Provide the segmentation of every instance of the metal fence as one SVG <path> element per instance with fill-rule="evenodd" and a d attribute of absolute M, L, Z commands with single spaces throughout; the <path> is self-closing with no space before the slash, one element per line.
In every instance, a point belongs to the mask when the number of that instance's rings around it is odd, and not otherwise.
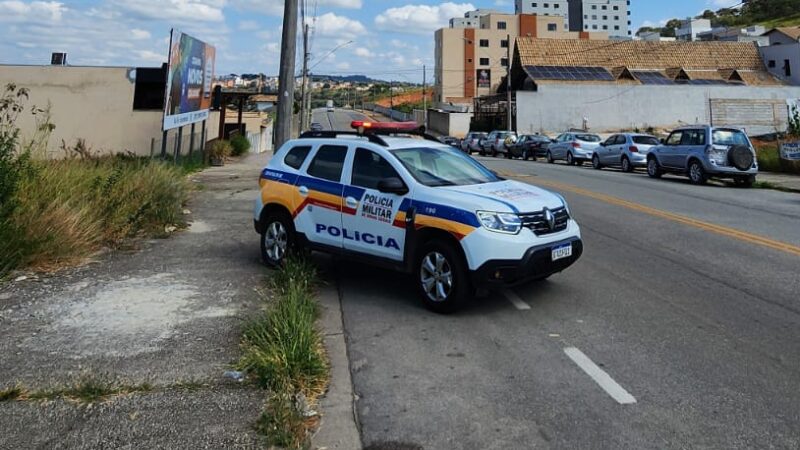
<path fill-rule="evenodd" d="M 410 114 L 388 108 L 372 103 L 364 103 L 364 109 L 376 112 L 397 121 L 415 121 L 415 118 L 413 114 Z"/>
<path fill-rule="evenodd" d="M 180 135 L 180 140 L 178 130 L 171 130 L 167 135 L 166 146 L 163 147 L 163 136 L 151 138 L 150 147 L 150 157 L 164 157 L 168 159 L 175 159 L 181 156 L 189 156 L 204 150 L 203 139 L 203 131 L 201 126 L 197 126 L 193 135 L 190 127 L 185 127 L 184 131 Z"/>

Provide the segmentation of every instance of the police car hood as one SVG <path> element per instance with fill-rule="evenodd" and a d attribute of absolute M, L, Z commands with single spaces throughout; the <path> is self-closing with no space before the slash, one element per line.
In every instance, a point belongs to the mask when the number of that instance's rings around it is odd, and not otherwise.
<path fill-rule="evenodd" d="M 436 188 L 448 192 L 446 200 L 452 204 L 466 209 L 505 212 L 531 212 L 540 211 L 544 208 L 555 209 L 563 206 L 563 202 L 559 195 L 549 191 L 532 185 L 511 180 L 474 185 L 458 186 L 451 186 Z"/>

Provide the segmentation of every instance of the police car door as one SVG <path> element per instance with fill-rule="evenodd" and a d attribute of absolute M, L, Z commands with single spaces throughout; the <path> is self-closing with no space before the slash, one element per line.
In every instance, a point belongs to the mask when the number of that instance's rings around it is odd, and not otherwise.
<path fill-rule="evenodd" d="M 389 162 L 375 151 L 362 148 L 356 148 L 350 172 L 350 182 L 345 187 L 342 219 L 344 224 L 343 243 L 345 249 L 361 253 L 402 261 L 404 255 L 405 221 L 398 217 L 398 212 L 403 201 L 408 195 L 380 192 L 377 186 L 381 180 L 396 178 L 408 185 Z"/>
<path fill-rule="evenodd" d="M 341 249 L 343 241 L 341 211 L 343 188 L 342 179 L 348 147 L 344 145 L 321 145 L 317 150 L 307 168 L 305 175 L 298 178 L 297 187 L 302 202 L 296 213 L 295 224 L 298 231 L 305 233 L 308 240 L 314 243 Z"/>

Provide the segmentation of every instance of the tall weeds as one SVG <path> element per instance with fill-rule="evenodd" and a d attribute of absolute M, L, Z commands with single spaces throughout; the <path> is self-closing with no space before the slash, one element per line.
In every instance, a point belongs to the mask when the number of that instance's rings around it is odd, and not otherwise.
<path fill-rule="evenodd" d="M 164 163 L 127 156 L 96 157 L 82 145 L 74 151 L 63 145 L 68 157 L 63 160 L 47 160 L 43 152 L 53 127 L 47 109 L 32 108 L 30 112 L 36 116 L 37 125 L 30 139 L 24 140 L 16 126 L 16 118 L 25 111 L 24 105 L 28 91 L 8 85 L 0 101 L 0 277 L 17 268 L 28 267 L 47 269 L 75 262 L 104 246 L 116 247 L 127 237 L 163 234 L 166 225 L 181 225 L 181 209 L 188 196 L 189 186 L 182 169 Z"/>

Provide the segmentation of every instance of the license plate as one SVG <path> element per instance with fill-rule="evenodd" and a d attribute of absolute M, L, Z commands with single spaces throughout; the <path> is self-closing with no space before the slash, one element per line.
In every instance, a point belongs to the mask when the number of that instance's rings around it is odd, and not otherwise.
<path fill-rule="evenodd" d="M 568 243 L 552 248 L 552 261 L 556 261 L 562 259 L 572 256 L 572 244 Z"/>

